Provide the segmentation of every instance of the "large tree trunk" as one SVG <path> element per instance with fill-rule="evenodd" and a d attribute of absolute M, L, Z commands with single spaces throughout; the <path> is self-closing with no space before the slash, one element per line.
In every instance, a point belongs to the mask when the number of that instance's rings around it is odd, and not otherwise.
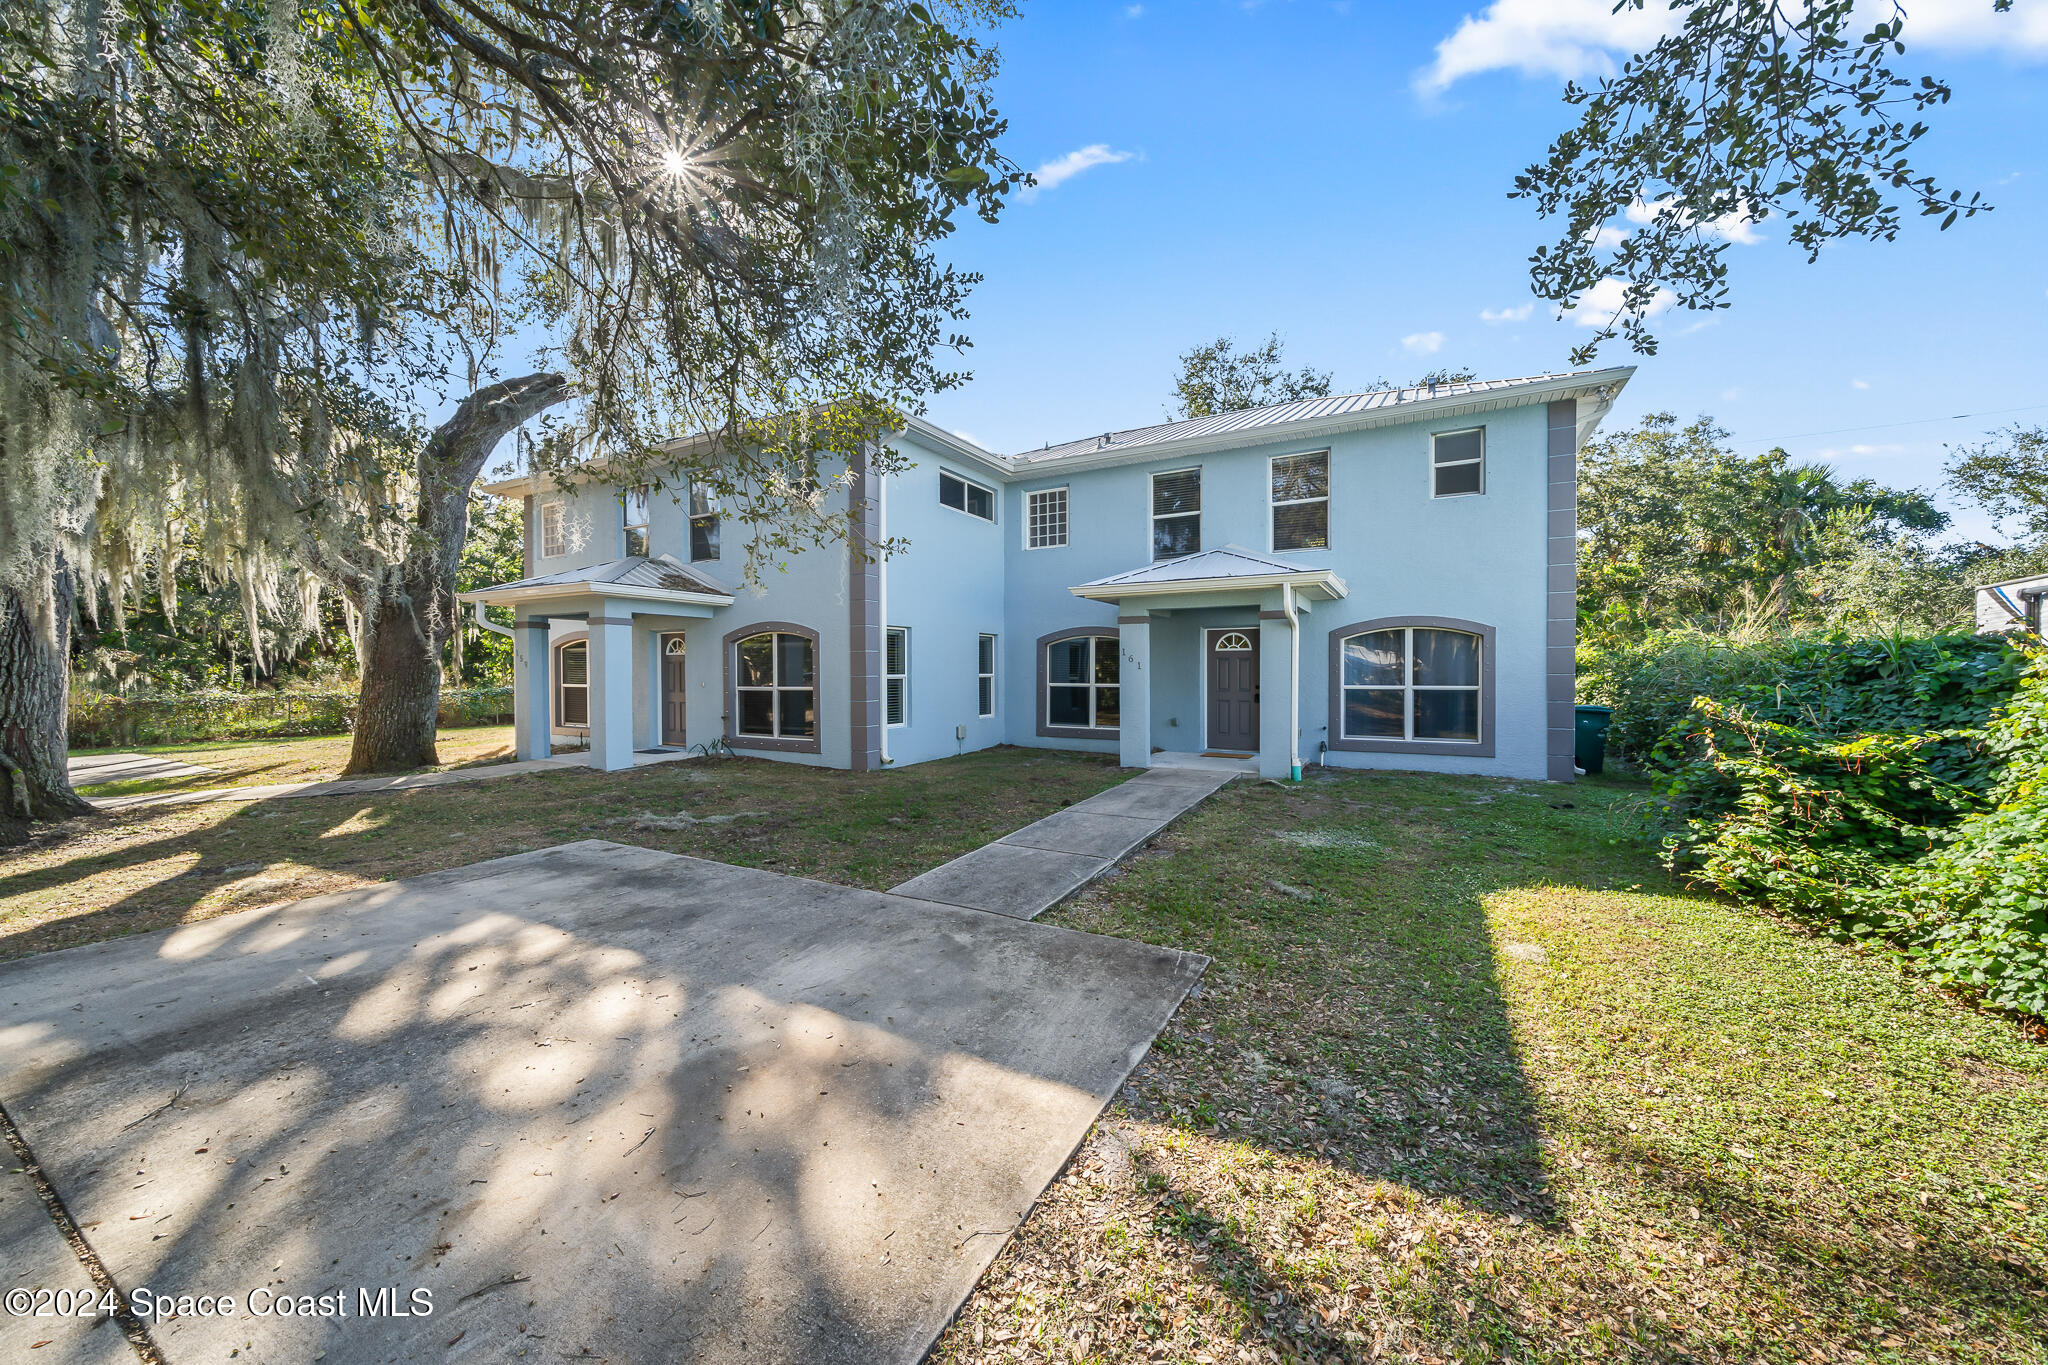
<path fill-rule="evenodd" d="M 444 644 L 457 626 L 456 575 L 467 527 L 469 493 L 476 478 L 503 437 L 529 418 L 571 397 L 575 389 L 563 374 L 545 373 L 500 382 L 471 394 L 429 440 L 419 460 L 418 536 L 404 563 L 377 581 L 373 597 L 360 601 L 362 683 L 347 774 L 361 774 L 437 764 L 436 727 Z"/>
<path fill-rule="evenodd" d="M 25 601 L 11 589 L 0 588 L 0 844 L 17 843 L 26 838 L 31 823 L 91 813 L 92 807 L 73 791 L 67 772 L 68 642 L 73 592 L 70 576 L 60 562 L 53 575 L 51 596 L 41 603 Z"/>

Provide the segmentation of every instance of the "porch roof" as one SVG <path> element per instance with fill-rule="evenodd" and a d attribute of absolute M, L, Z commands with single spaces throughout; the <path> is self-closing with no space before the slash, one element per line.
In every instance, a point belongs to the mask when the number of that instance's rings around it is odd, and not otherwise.
<path fill-rule="evenodd" d="M 634 556 L 458 593 L 460 601 L 506 604 L 558 597 L 593 595 L 722 607 L 735 601 L 731 588 L 667 555 L 651 557 Z"/>
<path fill-rule="evenodd" d="M 1156 596 L 1235 589 L 1261 589 L 1289 586 L 1302 593 L 1334 601 L 1347 595 L 1347 586 L 1331 569 L 1306 566 L 1231 545 L 1154 563 L 1069 588 L 1073 595 L 1091 600 L 1114 601 L 1129 597 Z"/>

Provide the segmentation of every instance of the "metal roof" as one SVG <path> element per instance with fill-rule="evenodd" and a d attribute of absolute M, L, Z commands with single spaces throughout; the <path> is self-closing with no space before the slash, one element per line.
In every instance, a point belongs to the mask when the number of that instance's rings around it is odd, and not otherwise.
<path fill-rule="evenodd" d="M 1075 596 L 1109 599 L 1120 595 L 1142 595 L 1238 586 L 1278 586 L 1284 583 L 1319 589 L 1333 600 L 1347 595 L 1344 583 L 1329 569 L 1298 564 L 1231 545 L 1155 562 L 1070 588 Z"/>
<path fill-rule="evenodd" d="M 1506 394 L 1518 389 L 1576 379 L 1614 376 L 1625 380 L 1628 370 L 1556 373 L 1507 379 L 1407 387 L 1309 399 L 1124 430 L 1019 453 L 1011 458 L 1021 467 L 1080 456 L 1113 453 L 1123 447 L 1150 447 L 1178 441 L 1327 420 L 1430 401 Z"/>
<path fill-rule="evenodd" d="M 668 555 L 652 557 L 628 557 L 595 565 L 569 569 L 495 585 L 460 595 L 466 599 L 487 595 L 500 595 L 554 587 L 570 588 L 601 587 L 644 589 L 732 598 L 733 590 L 709 576 L 688 568 Z"/>

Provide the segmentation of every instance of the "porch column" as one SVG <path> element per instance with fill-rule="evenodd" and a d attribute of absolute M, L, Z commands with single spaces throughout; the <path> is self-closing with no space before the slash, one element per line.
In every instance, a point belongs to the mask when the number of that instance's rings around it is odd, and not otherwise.
<path fill-rule="evenodd" d="M 1117 622 L 1119 634 L 1120 672 L 1119 762 L 1123 767 L 1151 767 L 1151 719 L 1150 616 L 1143 607 L 1128 608 L 1119 604 Z"/>
<path fill-rule="evenodd" d="M 606 601 L 601 614 L 593 613 L 588 620 L 590 765 L 602 771 L 616 771 L 632 767 L 634 746 L 632 621 L 627 609 Z"/>
<path fill-rule="evenodd" d="M 1291 589 L 1285 587 L 1262 596 L 1259 615 L 1260 643 L 1259 670 L 1259 722 L 1260 738 L 1258 762 L 1259 776 L 1284 781 L 1293 779 L 1299 763 L 1296 664 L 1296 624 L 1293 619 Z"/>
<path fill-rule="evenodd" d="M 544 619 L 518 619 L 514 625 L 514 688 L 515 759 L 523 761 L 550 757 L 552 719 L 549 636 L 549 621 Z"/>

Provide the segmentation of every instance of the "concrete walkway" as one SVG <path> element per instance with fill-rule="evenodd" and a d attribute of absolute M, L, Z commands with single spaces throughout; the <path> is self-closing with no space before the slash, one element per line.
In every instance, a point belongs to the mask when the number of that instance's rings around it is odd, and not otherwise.
<path fill-rule="evenodd" d="M 477 767 L 390 776 L 216 788 L 194 791 L 89 799 L 97 809 L 109 811 L 223 801 L 261 801 L 306 796 L 355 795 L 496 779 L 530 773 L 589 767 L 589 755 L 584 751 L 542 759 L 482 765 Z M 634 767 L 680 761 L 690 756 L 681 750 L 635 752 Z M 91 779 L 100 782 L 120 780 L 111 776 Z M 171 773 L 150 773 L 145 776 L 178 775 Z"/>
<path fill-rule="evenodd" d="M 170 1363 L 575 1360 L 902 1365 L 918 1362 L 1207 965 L 1196 954 L 595 840 L 0 964 L 0 1098 L 100 1263 L 124 1292 L 234 1295 L 233 1308 L 151 1323 L 154 1344 Z M 4 1286 L 81 1287 L 76 1261 L 17 1177 L 0 1183 Z M 99 1364 L 123 1353 L 117 1327 L 0 1318 L 0 1360 Z M 1162 790 L 1143 777 L 1116 790 Z"/>
<path fill-rule="evenodd" d="M 1186 766 L 1159 766 L 892 888 L 891 893 L 1028 920 L 1080 889 L 1239 774 L 1235 771 Z"/>
<path fill-rule="evenodd" d="M 68 776 L 74 788 L 117 782 L 191 776 L 213 773 L 216 769 L 159 755 L 120 751 L 96 751 L 70 756 L 67 760 Z"/>

